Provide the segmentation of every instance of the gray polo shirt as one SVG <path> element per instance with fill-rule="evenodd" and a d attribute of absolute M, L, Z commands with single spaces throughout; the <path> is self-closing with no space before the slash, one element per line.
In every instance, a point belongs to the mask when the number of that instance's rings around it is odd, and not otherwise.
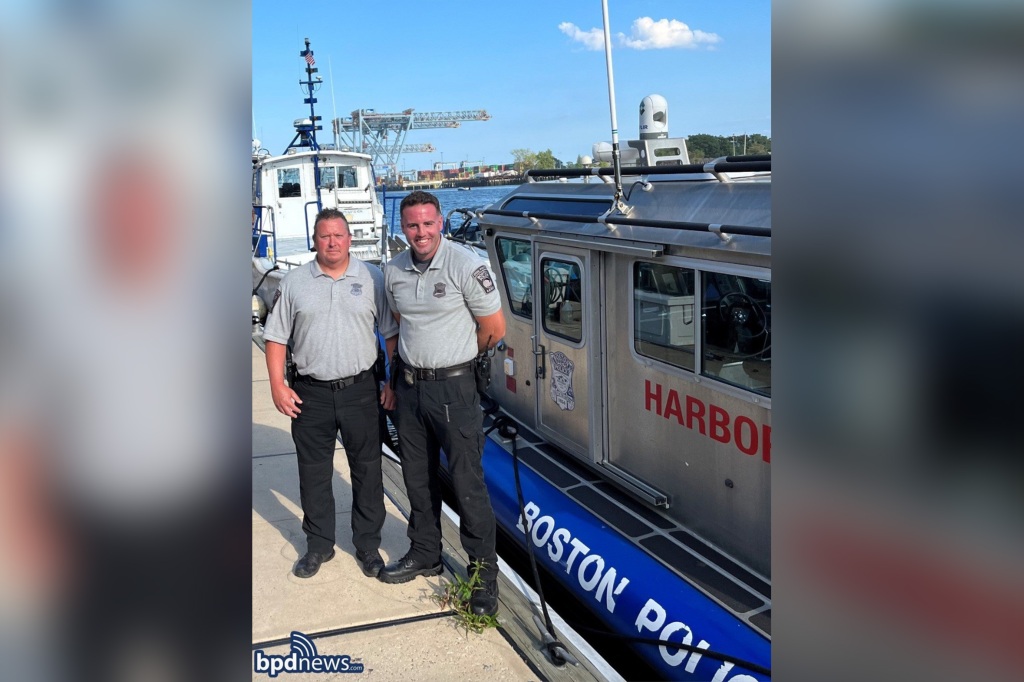
<path fill-rule="evenodd" d="M 385 339 L 396 335 L 398 327 L 390 311 L 383 287 L 384 279 L 381 269 L 352 257 L 344 275 L 336 280 L 322 271 L 316 260 L 296 268 L 286 274 L 280 284 L 279 295 L 266 321 L 264 339 L 286 345 L 291 338 L 293 344 L 292 355 L 299 374 L 327 381 L 349 377 L 371 368 L 377 357 L 377 343 L 374 331 L 376 325 Z"/>
<path fill-rule="evenodd" d="M 488 265 L 472 252 L 443 238 L 426 272 L 420 272 L 413 264 L 410 250 L 404 251 L 389 262 L 385 270 L 385 287 L 389 304 L 401 317 L 401 332 L 399 340 L 399 353 L 406 362 L 415 367 L 433 369 L 461 364 L 471 360 L 478 354 L 475 318 L 493 314 L 500 310 L 500 300 L 495 280 Z"/>

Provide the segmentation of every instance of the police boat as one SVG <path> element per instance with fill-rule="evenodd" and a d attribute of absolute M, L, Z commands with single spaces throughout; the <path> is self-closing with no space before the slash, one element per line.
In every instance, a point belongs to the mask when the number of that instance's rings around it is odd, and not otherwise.
<path fill-rule="evenodd" d="M 771 156 L 725 157 L 706 164 L 689 164 L 685 139 L 668 137 L 666 102 L 655 94 L 641 102 L 640 137 L 623 150 L 595 144 L 595 157 L 615 160 L 613 167 L 528 172 L 528 182 L 468 219 L 450 238 L 485 250 L 499 287 L 508 332 L 489 357 L 483 468 L 499 527 L 593 616 L 565 619 L 580 633 L 620 639 L 664 678 L 732 682 L 770 679 L 771 631 L 770 471 L 771 461 Z"/>
<path fill-rule="evenodd" d="M 315 112 L 316 92 L 322 84 L 308 38 L 299 56 L 304 58 L 304 78 L 298 81 L 307 94 L 303 102 L 309 105 L 309 116 L 294 121 L 295 135 L 282 154 L 275 156 L 261 146 L 258 140 L 253 140 L 252 165 L 252 233 L 253 323 L 264 318 L 282 277 L 290 269 L 313 259 L 313 224 L 316 213 L 325 208 L 336 208 L 345 214 L 353 237 L 350 253 L 359 259 L 377 264 L 387 259 L 389 243 L 386 237 L 384 209 L 375 190 L 377 184 L 370 155 L 318 143 L 316 132 L 322 130 L 321 119 Z"/>

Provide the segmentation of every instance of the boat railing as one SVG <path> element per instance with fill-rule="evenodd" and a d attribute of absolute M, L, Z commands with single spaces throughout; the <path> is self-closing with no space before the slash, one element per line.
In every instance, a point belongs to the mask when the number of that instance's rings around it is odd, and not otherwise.
<path fill-rule="evenodd" d="M 312 200 L 304 203 L 303 206 L 303 210 L 305 225 L 305 231 L 307 250 L 312 251 L 313 247 L 311 236 L 308 207 L 311 205 L 318 206 L 318 212 L 321 201 L 317 200 Z"/>
<path fill-rule="evenodd" d="M 732 156 L 722 157 L 703 164 L 685 164 L 650 166 L 621 166 L 621 176 L 696 174 L 712 174 L 721 181 L 728 180 L 721 174 L 728 173 L 751 173 L 771 171 L 771 154 Z M 589 168 L 539 169 L 528 170 L 526 174 L 528 183 L 534 183 L 539 178 L 564 178 L 569 179 L 595 176 L 603 178 L 613 176 L 615 171 L 613 167 L 593 167 Z"/>
<path fill-rule="evenodd" d="M 276 260 L 277 249 L 276 228 L 276 215 L 272 206 L 267 205 L 253 204 L 252 249 L 252 256 L 255 257 L 260 246 L 261 237 L 267 237 L 270 242 L 271 252 L 271 258 Z M 264 215 L 264 210 L 269 217 L 269 221 L 265 220 Z"/>
<path fill-rule="evenodd" d="M 681 221 L 632 218 L 607 214 L 599 217 L 543 212 L 490 209 L 482 210 L 483 215 L 525 218 L 531 220 L 552 220 L 581 223 L 590 223 L 597 222 L 615 225 L 709 232 L 717 235 L 725 241 L 729 240 L 729 235 L 742 235 L 760 237 L 771 237 L 771 228 L 762 226 L 749 226 Z"/>
<path fill-rule="evenodd" d="M 385 197 L 385 219 L 387 223 L 387 228 L 388 236 L 393 236 L 395 233 L 395 223 L 396 215 L 398 214 L 397 209 L 398 201 L 399 203 L 403 197 Z"/>

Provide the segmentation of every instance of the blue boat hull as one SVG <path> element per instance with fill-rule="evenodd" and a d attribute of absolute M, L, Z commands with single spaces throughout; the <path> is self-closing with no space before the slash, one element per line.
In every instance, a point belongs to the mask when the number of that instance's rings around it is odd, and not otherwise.
<path fill-rule="evenodd" d="M 512 456 L 499 445 L 488 438 L 482 459 L 486 482 L 499 525 L 525 547 L 529 528 L 529 540 L 539 564 L 602 619 L 605 628 L 620 635 L 675 641 L 725 654 L 770 669 L 771 641 L 603 522 L 581 505 L 521 463 L 520 475 L 528 523 L 523 523 L 516 494 Z M 737 665 L 694 652 L 648 644 L 632 644 L 636 651 L 667 679 L 742 682 L 771 679 Z"/>

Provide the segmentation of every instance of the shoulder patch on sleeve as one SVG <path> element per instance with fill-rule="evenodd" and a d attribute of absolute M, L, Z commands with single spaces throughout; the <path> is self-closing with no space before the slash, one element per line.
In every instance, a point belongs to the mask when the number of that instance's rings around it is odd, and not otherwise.
<path fill-rule="evenodd" d="M 472 275 L 482 287 L 486 293 L 492 293 L 496 288 L 488 268 L 482 265 L 473 271 Z"/>
<path fill-rule="evenodd" d="M 277 303 L 281 296 L 281 291 L 279 287 L 275 292 L 272 301 L 268 314 L 273 311 Z"/>

